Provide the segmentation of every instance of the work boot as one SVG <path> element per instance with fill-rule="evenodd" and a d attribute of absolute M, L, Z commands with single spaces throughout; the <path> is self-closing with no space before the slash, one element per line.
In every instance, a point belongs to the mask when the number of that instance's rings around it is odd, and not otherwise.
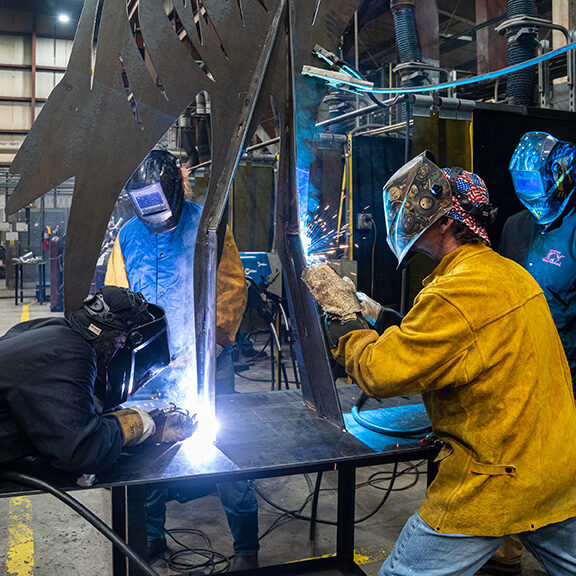
<path fill-rule="evenodd" d="M 492 558 L 479 570 L 476 573 L 476 575 L 489 576 L 522 576 L 522 570 L 521 563 L 517 563 L 511 564 L 497 561 Z"/>
<path fill-rule="evenodd" d="M 240 556 L 236 555 L 232 562 L 231 569 L 232 571 L 247 570 L 258 568 L 258 555 L 246 556 Z"/>
<path fill-rule="evenodd" d="M 147 541 L 147 551 L 146 558 L 148 563 L 150 564 L 156 561 L 168 548 L 165 537 L 160 537 Z"/>

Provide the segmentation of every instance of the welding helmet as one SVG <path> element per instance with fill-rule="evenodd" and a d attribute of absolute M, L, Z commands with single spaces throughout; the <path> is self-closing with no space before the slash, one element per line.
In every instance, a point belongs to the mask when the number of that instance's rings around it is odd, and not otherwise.
<path fill-rule="evenodd" d="M 528 132 L 521 139 L 512 156 L 509 167 L 517 196 L 530 212 L 535 221 L 546 226 L 554 222 L 564 211 L 574 191 L 576 180 L 575 170 L 576 148 L 574 144 L 561 141 L 544 132 Z"/>
<path fill-rule="evenodd" d="M 179 221 L 184 201 L 184 192 L 182 175 L 178 161 L 175 156 L 164 150 L 152 150 L 131 177 L 125 187 L 139 219 L 150 232 L 155 234 L 169 231 L 176 227 Z"/>
<path fill-rule="evenodd" d="M 126 334 L 125 343 L 117 349 L 108 363 L 105 380 L 98 378 L 95 388 L 95 397 L 97 404 L 105 411 L 125 402 L 130 396 L 154 377 L 170 363 L 170 356 L 167 325 L 164 308 L 147 302 L 141 293 L 135 293 L 127 289 L 114 286 L 104 286 L 97 292 L 87 297 L 80 310 L 66 314 L 66 321 L 87 340 L 94 340 L 105 330 L 118 330 Z"/>
<path fill-rule="evenodd" d="M 397 171 L 383 187 L 383 200 L 387 233 L 387 241 L 392 251 L 396 256 L 400 265 L 411 248 L 423 232 L 439 219 L 450 211 L 452 207 L 452 196 L 449 181 L 437 165 L 432 161 L 432 155 L 428 150 L 417 156 Z"/>

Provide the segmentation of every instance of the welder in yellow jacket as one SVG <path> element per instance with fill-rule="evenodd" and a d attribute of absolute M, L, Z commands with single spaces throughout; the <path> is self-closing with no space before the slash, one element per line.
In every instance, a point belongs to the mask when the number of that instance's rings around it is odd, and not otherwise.
<path fill-rule="evenodd" d="M 193 271 L 195 243 L 202 210 L 201 206 L 184 198 L 187 182 L 175 157 L 167 151 L 153 150 L 147 156 L 127 183 L 126 188 L 137 215 L 123 226 L 115 242 L 109 261 L 105 283 L 121 286 L 128 286 L 164 308 L 168 320 L 171 350 L 175 357 L 173 364 L 177 376 L 184 363 L 193 363 L 195 358 L 194 300 Z M 243 267 L 231 231 L 227 228 L 223 243 L 219 248 L 219 263 L 217 271 L 216 394 L 234 393 L 233 343 L 246 306 L 247 290 Z M 258 540 L 258 506 L 252 480 L 217 484 L 218 492 L 225 509 L 234 540 L 234 569 L 249 569 L 257 566 Z M 148 558 L 152 559 L 167 550 L 165 533 L 166 501 L 174 498 L 184 501 L 200 496 L 199 492 L 180 490 L 176 496 L 167 490 L 158 489 L 149 492 L 147 500 L 147 516 Z M 170 399 L 178 400 L 178 385 L 182 380 L 185 388 L 188 384 L 186 378 L 167 379 L 168 390 L 162 390 L 162 385 L 157 385 L 161 392 L 166 392 Z"/>
<path fill-rule="evenodd" d="M 439 470 L 421 506 L 406 525 L 392 553 L 381 568 L 379 576 L 401 576 L 410 574 L 471 575 L 489 558 L 507 534 L 517 534 L 551 574 L 576 574 L 576 443 L 576 414 L 569 368 L 542 290 L 524 268 L 490 250 L 485 225 L 493 212 L 484 182 L 476 175 L 458 168 L 440 170 L 424 152 L 398 171 L 383 188 L 389 244 L 401 263 L 411 248 L 440 261 L 400 324 L 388 327 L 381 335 L 370 329 L 361 314 L 326 319 L 326 332 L 336 358 L 367 395 L 382 397 L 421 393 L 436 435 L 445 443 L 438 457 Z"/>

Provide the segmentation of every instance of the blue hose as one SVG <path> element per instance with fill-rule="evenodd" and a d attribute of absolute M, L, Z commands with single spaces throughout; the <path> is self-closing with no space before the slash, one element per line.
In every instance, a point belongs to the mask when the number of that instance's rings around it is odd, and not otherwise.
<path fill-rule="evenodd" d="M 422 436 L 429 433 L 432 430 L 430 426 L 424 426 L 408 429 L 394 429 L 378 425 L 362 417 L 357 406 L 354 406 L 351 411 L 352 416 L 358 424 L 372 431 L 391 436 L 400 437 L 411 437 Z"/>

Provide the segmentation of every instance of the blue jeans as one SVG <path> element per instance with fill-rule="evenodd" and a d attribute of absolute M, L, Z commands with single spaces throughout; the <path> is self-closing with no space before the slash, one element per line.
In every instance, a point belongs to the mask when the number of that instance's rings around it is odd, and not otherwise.
<path fill-rule="evenodd" d="M 489 559 L 502 543 L 504 537 L 487 537 L 453 534 L 438 534 L 424 522 L 416 512 L 406 523 L 397 541 L 394 549 L 379 571 L 378 576 L 412 576 L 416 575 L 437 576 L 471 576 Z M 532 532 L 525 532 L 518 535 L 525 546 L 543 566 L 551 576 L 565 576 L 569 574 L 576 574 L 576 517 L 562 522 L 548 525 Z"/>
<path fill-rule="evenodd" d="M 253 482 L 249 480 L 216 484 L 197 485 L 191 489 L 184 483 L 177 487 L 149 490 L 146 503 L 147 515 L 147 537 L 148 541 L 164 537 L 166 516 L 166 502 L 174 500 L 184 503 L 208 495 L 216 488 L 225 511 L 228 523 L 233 539 L 233 548 L 236 556 L 249 556 L 256 555 L 259 549 L 258 532 L 258 504 L 255 493 Z M 223 349 L 216 361 L 216 395 L 234 393 L 234 377 L 233 346 L 231 345 Z"/>
<path fill-rule="evenodd" d="M 254 489 L 253 482 L 249 480 L 224 483 L 218 483 L 216 487 L 225 511 L 228 523 L 233 539 L 233 548 L 236 556 L 249 556 L 256 555 L 259 549 L 258 534 L 258 505 Z M 172 500 L 185 502 L 205 496 L 213 491 L 214 485 L 195 486 L 192 490 L 184 482 L 180 487 L 150 490 L 147 496 L 146 506 L 147 512 L 147 536 L 148 542 L 165 536 L 166 502 Z"/>

